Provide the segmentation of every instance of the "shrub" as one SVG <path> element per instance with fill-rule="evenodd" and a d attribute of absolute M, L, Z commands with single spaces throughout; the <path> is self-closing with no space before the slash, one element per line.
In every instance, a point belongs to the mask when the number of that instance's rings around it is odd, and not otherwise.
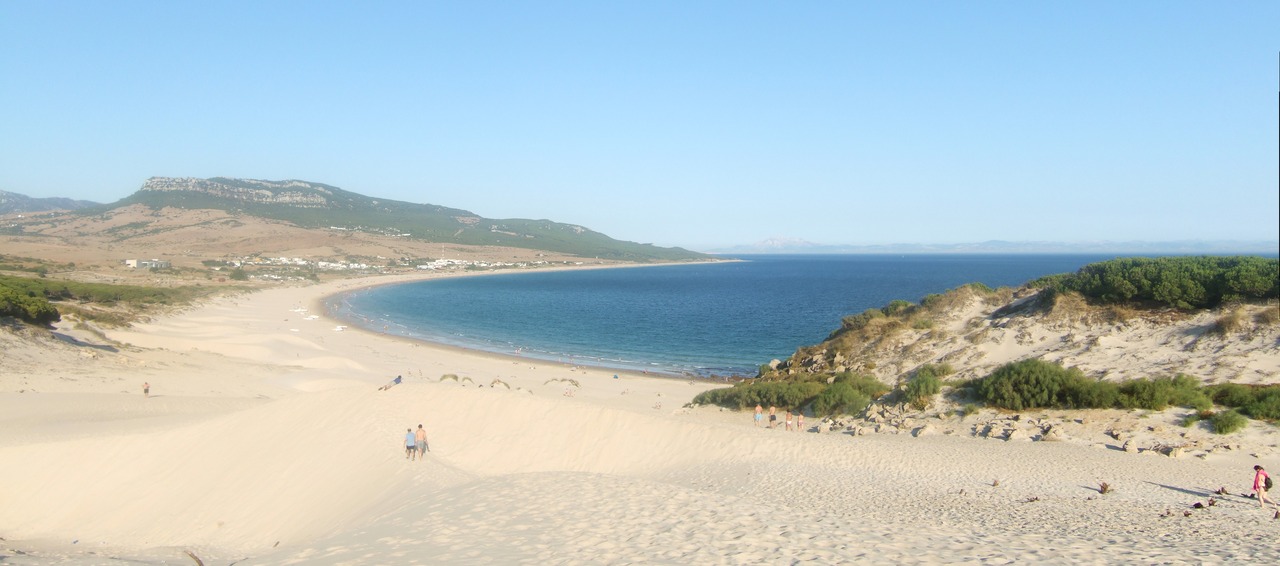
<path fill-rule="evenodd" d="M 1208 397 L 1201 391 L 1196 379 L 1180 374 L 1172 378 L 1140 379 L 1126 381 L 1120 385 L 1120 405 L 1126 408 L 1139 408 L 1160 411 L 1172 406 L 1188 406 L 1203 410 L 1209 408 L 1212 404 Z"/>
<path fill-rule="evenodd" d="M 931 372 L 919 373 L 906 384 L 903 390 L 904 395 L 908 403 L 918 410 L 927 408 L 932 397 L 941 391 L 941 380 Z"/>
<path fill-rule="evenodd" d="M 846 330 L 856 330 L 865 327 L 868 322 L 877 318 L 882 318 L 885 316 L 883 310 L 871 308 L 860 314 L 847 316 L 842 319 L 842 328 Z"/>
<path fill-rule="evenodd" d="M 1280 306 L 1272 305 L 1255 314 L 1255 322 L 1260 325 L 1274 325 L 1280 322 Z"/>
<path fill-rule="evenodd" d="M 8 286 L 0 285 L 0 316 L 10 316 L 34 324 L 48 324 L 61 320 L 61 316 L 57 309 L 50 304 L 45 298 L 22 293 Z"/>
<path fill-rule="evenodd" d="M 1254 400 L 1252 389 L 1244 385 L 1232 383 L 1226 383 L 1212 386 L 1205 388 L 1205 392 L 1212 401 L 1217 404 L 1229 407 L 1243 407 Z"/>
<path fill-rule="evenodd" d="M 1088 299 L 1106 304 L 1145 303 L 1168 306 L 1185 310 L 1214 307 L 1226 302 L 1248 300 L 1273 299 L 1280 295 L 1280 260 L 1247 256 L 1216 257 L 1212 256 L 1153 258 L 1122 258 L 1086 265 L 1074 274 L 1041 278 L 1032 284 L 1054 290 L 1079 292 Z"/>
<path fill-rule="evenodd" d="M 939 378 L 953 374 L 955 370 L 949 363 L 942 363 L 940 364 L 926 364 L 921 366 L 917 371 L 917 376 L 926 375 Z"/>
<path fill-rule="evenodd" d="M 1268 387 L 1257 388 L 1253 390 L 1253 400 L 1244 406 L 1244 412 L 1251 417 L 1257 419 L 1269 419 L 1271 420 L 1280 419 L 1280 387 L 1272 386 Z"/>
<path fill-rule="evenodd" d="M 1233 309 L 1218 318 L 1209 330 L 1209 333 L 1223 336 L 1240 331 L 1243 327 L 1243 313 L 1238 309 Z"/>
<path fill-rule="evenodd" d="M 812 406 L 815 415 L 823 415 L 848 414 L 855 415 L 863 411 L 871 401 L 870 397 L 856 389 L 849 382 L 837 382 L 828 387 L 814 399 Z"/>
<path fill-rule="evenodd" d="M 914 306 L 911 302 L 903 300 L 893 300 L 884 307 L 882 309 L 884 316 L 895 316 L 908 313 L 912 310 Z"/>
<path fill-rule="evenodd" d="M 1241 430 L 1247 425 L 1248 419 L 1233 409 L 1216 414 L 1210 420 L 1214 432 L 1218 434 L 1229 434 Z"/>
<path fill-rule="evenodd" d="M 733 387 L 706 391 L 694 397 L 693 404 L 712 404 L 740 409 L 758 405 L 797 408 L 809 402 L 827 387 L 824 383 L 809 381 L 779 381 L 775 382 L 745 381 L 734 385 Z"/>
<path fill-rule="evenodd" d="M 834 379 L 833 383 L 848 383 L 855 389 L 873 399 L 878 398 L 889 391 L 888 387 L 877 379 L 871 376 L 846 371 L 836 375 Z"/>
<path fill-rule="evenodd" d="M 1003 365 L 978 382 L 976 390 L 980 398 L 988 404 L 1012 410 L 1053 407 L 1062 408 L 1084 408 L 1075 405 L 1082 400 L 1097 397 L 1102 391 L 1088 391 L 1087 380 L 1078 369 L 1067 369 L 1057 364 L 1034 359 L 1029 359 Z"/>

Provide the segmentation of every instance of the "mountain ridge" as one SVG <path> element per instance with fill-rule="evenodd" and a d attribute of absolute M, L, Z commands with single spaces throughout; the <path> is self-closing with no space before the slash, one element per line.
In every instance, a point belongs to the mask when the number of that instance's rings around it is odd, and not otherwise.
<path fill-rule="evenodd" d="M 430 204 L 422 204 L 372 197 L 321 183 L 298 180 L 275 181 L 217 177 L 206 179 L 187 177 L 151 177 L 136 192 L 116 202 L 78 211 L 82 215 L 99 214 L 134 205 L 142 205 L 154 210 L 170 207 L 182 209 L 210 209 L 292 223 L 305 228 L 338 229 L 370 232 L 444 244 L 505 246 L 624 261 L 675 261 L 706 259 L 706 255 L 681 248 L 668 248 L 618 240 L 581 226 L 545 220 L 513 219 L 489 219 L 469 211 Z"/>
<path fill-rule="evenodd" d="M 5 214 L 35 212 L 43 212 L 57 210 L 75 210 L 99 206 L 96 202 L 59 197 L 38 198 L 16 193 L 0 190 L 0 214 Z"/>

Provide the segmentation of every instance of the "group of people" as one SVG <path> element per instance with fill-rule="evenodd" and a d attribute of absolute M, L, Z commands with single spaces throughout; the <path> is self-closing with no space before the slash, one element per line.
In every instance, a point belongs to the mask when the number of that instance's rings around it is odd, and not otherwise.
<path fill-rule="evenodd" d="M 785 430 L 790 431 L 800 431 L 804 430 L 804 417 L 803 413 L 797 411 L 794 415 L 789 409 L 785 413 Z M 768 422 L 767 427 L 771 429 L 776 428 L 778 418 L 776 406 L 770 406 L 768 412 Z M 764 418 L 764 408 L 759 404 L 756 405 L 754 415 L 754 422 L 757 427 L 762 426 Z"/>
<path fill-rule="evenodd" d="M 417 430 L 411 429 L 407 429 L 405 440 L 405 457 L 410 460 L 425 459 L 425 452 L 430 452 L 425 431 L 422 424 L 419 424 Z"/>

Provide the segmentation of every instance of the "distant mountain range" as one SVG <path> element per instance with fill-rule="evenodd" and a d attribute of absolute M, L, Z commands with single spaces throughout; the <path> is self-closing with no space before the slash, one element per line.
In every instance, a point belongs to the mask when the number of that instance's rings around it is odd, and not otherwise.
<path fill-rule="evenodd" d="M 223 178 L 211 179 L 152 177 L 137 192 L 115 203 L 103 204 L 66 198 L 36 198 L 0 190 L 0 214 L 67 210 L 83 215 L 99 214 L 132 205 L 143 205 L 157 211 L 166 207 L 194 210 L 211 209 L 292 223 L 304 228 L 354 230 L 442 243 L 504 246 L 562 253 L 586 257 L 634 261 L 676 261 L 706 258 L 706 254 L 727 255 L 764 254 L 955 254 L 959 253 L 1202 254 L 1257 254 L 1273 256 L 1280 252 L 1279 241 L 1067 242 L 1024 242 L 994 241 L 953 244 L 889 244 L 863 245 L 819 244 L 795 238 L 772 238 L 753 244 L 710 249 L 703 253 L 617 240 L 584 227 L 545 220 L 511 219 L 487 219 L 465 210 L 370 197 L 328 185 L 298 180 L 276 181 Z"/>
<path fill-rule="evenodd" d="M 77 210 L 101 205 L 99 203 L 88 201 L 54 197 L 50 198 L 34 198 L 24 195 L 0 190 L 0 214 L 36 212 L 42 212 L 56 210 Z"/>
<path fill-rule="evenodd" d="M 169 207 L 184 209 L 211 209 L 287 222 L 306 228 L 362 231 L 432 242 L 472 245 L 489 245 L 541 250 L 592 258 L 633 261 L 675 261 L 706 258 L 705 254 L 685 250 L 617 240 L 580 226 L 542 220 L 484 218 L 468 211 L 429 204 L 420 204 L 370 197 L 328 185 L 298 180 L 276 181 L 223 178 L 209 179 L 154 177 L 147 180 L 137 192 L 117 202 L 77 210 L 80 215 L 100 214 L 128 206 L 141 205 L 157 210 Z"/>
<path fill-rule="evenodd" d="M 1041 254 L 1064 253 L 1087 254 L 1257 254 L 1272 256 L 1280 254 L 1280 241 L 1210 241 L 1200 240 L 1161 242 L 1124 242 L 1106 241 L 1084 242 L 1026 242 L 990 241 L 975 243 L 941 244 L 826 245 L 790 238 L 772 238 L 753 244 L 706 250 L 707 253 L 728 255 L 763 254 L 952 254 L 970 253 L 1013 254 Z"/>

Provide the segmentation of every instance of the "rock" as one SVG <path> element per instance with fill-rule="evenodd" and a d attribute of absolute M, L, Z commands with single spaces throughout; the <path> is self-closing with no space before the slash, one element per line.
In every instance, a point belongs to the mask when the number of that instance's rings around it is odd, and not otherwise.
<path fill-rule="evenodd" d="M 1029 441 L 1030 437 L 1023 431 L 1017 428 L 1008 430 L 1004 437 L 1006 441 Z"/>
<path fill-rule="evenodd" d="M 777 370 L 778 368 L 782 363 L 780 360 L 776 359 L 772 359 L 768 364 L 771 370 Z"/>
<path fill-rule="evenodd" d="M 927 423 L 926 425 L 915 428 L 912 432 L 913 437 L 919 437 L 935 433 L 936 432 L 933 426 Z"/>
<path fill-rule="evenodd" d="M 1168 456 L 1172 458 L 1180 458 L 1183 454 L 1183 448 L 1179 446 L 1177 447 L 1172 447 L 1168 452 Z"/>
<path fill-rule="evenodd" d="M 1058 427 L 1050 425 L 1039 438 L 1040 441 L 1060 441 L 1064 440 L 1064 435 Z"/>
<path fill-rule="evenodd" d="M 1127 452 L 1134 453 L 1140 452 L 1136 442 L 1132 440 L 1126 440 L 1123 446 L 1123 450 Z"/>

